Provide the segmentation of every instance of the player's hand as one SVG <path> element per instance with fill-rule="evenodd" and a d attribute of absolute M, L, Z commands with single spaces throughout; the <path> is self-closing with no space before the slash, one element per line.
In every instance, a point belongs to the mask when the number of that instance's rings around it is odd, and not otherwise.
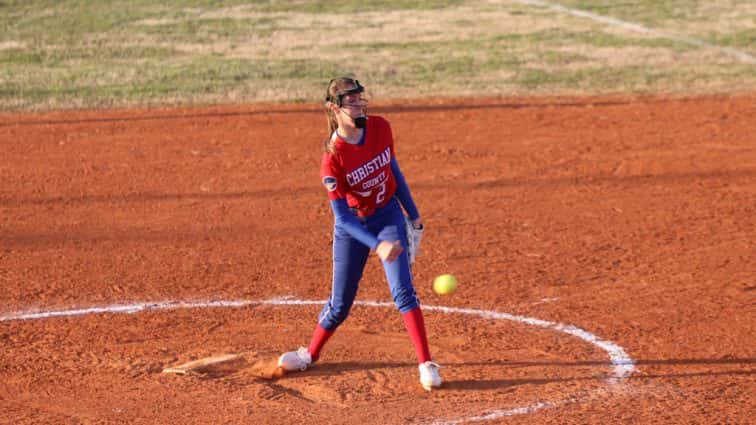
<path fill-rule="evenodd" d="M 377 247 L 376 252 L 379 257 L 382 261 L 388 262 L 392 262 L 396 260 L 403 251 L 401 241 L 381 241 Z"/>

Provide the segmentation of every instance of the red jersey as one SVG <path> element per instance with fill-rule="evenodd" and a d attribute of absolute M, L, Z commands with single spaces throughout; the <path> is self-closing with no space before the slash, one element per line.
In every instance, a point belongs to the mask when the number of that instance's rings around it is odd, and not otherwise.
<path fill-rule="evenodd" d="M 358 216 L 365 217 L 373 214 L 377 208 L 384 206 L 394 195 L 397 186 L 390 164 L 395 155 L 393 138 L 390 124 L 382 117 L 369 115 L 361 145 L 350 144 L 334 133 L 335 142 L 333 148 L 333 153 L 327 152 L 323 155 L 321 166 L 321 179 L 328 192 L 330 200 L 346 199 L 349 207 L 358 209 Z"/>

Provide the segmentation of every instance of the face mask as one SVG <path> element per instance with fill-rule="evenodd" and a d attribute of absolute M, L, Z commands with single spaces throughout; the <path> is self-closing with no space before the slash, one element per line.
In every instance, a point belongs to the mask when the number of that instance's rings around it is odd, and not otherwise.
<path fill-rule="evenodd" d="M 364 87 L 356 80 L 347 79 L 353 83 L 354 87 L 350 89 L 344 90 L 337 92 L 335 96 L 327 95 L 326 98 L 326 102 L 333 102 L 340 108 L 344 107 L 342 100 L 344 96 L 364 92 Z M 367 117 L 363 116 L 357 117 L 353 117 L 348 111 L 344 111 L 353 121 L 356 128 L 362 129 L 366 127 L 367 121 Z M 368 104 L 365 101 L 362 106 L 362 114 L 366 113 L 364 107 Z M 332 79 L 329 86 L 333 81 Z"/>

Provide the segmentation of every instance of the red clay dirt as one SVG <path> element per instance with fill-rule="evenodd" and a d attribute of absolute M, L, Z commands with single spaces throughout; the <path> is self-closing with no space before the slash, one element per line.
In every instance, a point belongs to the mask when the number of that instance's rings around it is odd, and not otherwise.
<path fill-rule="evenodd" d="M 394 308 L 358 305 L 326 347 L 317 366 L 306 372 L 269 380 L 260 366 L 281 352 L 308 343 L 320 306 L 248 304 L 236 307 L 153 309 L 128 314 L 113 312 L 19 320 L 22 313 L 171 301 L 325 300 L 330 289 L 332 216 L 318 174 L 325 120 L 316 105 L 249 105 L 178 109 L 0 114 L 0 347 L 0 424 L 69 423 L 278 423 L 351 424 L 456 423 L 488 418 L 488 423 L 754 423 L 756 384 L 756 94 L 692 98 L 532 98 L 416 101 L 373 106 L 393 124 L 399 161 L 428 227 L 415 271 L 415 284 L 423 304 L 499 312 L 575 326 L 621 348 L 635 363 L 634 373 L 618 379 L 609 355 L 601 346 L 567 333 L 522 322 L 426 310 L 431 349 L 446 381 L 444 389 L 426 394 L 419 385 L 413 349 Z M 180 376 L 160 373 L 163 368 L 213 355 L 244 352 L 256 359 L 235 368 Z M 361 301 L 391 301 L 378 259 L 370 260 L 357 298 Z M 430 290 L 434 276 L 455 273 L 461 285 L 456 295 L 441 297 Z"/>

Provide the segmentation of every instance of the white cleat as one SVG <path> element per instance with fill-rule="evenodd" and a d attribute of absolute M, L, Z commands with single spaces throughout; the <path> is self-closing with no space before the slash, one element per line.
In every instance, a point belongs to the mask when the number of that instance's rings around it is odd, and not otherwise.
<path fill-rule="evenodd" d="M 441 387 L 443 381 L 439 373 L 440 365 L 431 361 L 427 361 L 419 365 L 420 378 L 420 382 L 423 387 L 426 391 L 430 391 L 434 388 L 438 388 Z"/>
<path fill-rule="evenodd" d="M 301 347 L 296 351 L 286 352 L 279 357 L 278 364 L 283 370 L 291 372 L 296 371 L 305 371 L 312 363 L 312 357 L 306 347 Z"/>

